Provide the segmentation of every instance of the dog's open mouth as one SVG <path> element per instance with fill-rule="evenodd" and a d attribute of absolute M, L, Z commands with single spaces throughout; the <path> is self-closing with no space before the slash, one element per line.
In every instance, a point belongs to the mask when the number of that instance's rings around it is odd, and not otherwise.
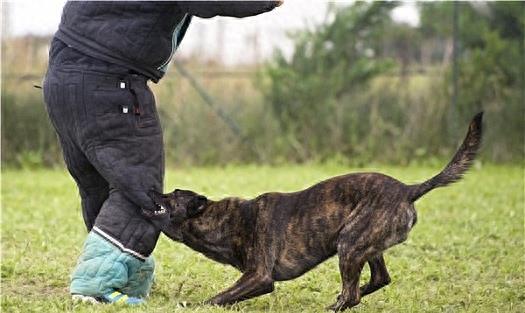
<path fill-rule="evenodd" d="M 164 202 L 165 198 L 164 200 L 163 194 L 157 192 L 153 190 L 152 189 L 149 193 L 148 191 L 148 196 L 152 199 L 155 205 L 154 209 L 146 210 L 147 209 L 142 209 L 143 213 L 144 214 L 149 217 L 156 217 L 167 214 L 169 212 Z"/>
<path fill-rule="evenodd" d="M 148 194 L 148 195 L 155 203 L 157 205 L 162 207 L 163 205 L 164 199 L 163 194 L 160 193 L 154 190 L 151 190 Z"/>

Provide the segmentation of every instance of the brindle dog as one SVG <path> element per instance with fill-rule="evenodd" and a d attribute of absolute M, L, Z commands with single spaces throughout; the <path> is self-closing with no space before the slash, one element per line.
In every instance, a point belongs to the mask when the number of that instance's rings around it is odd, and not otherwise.
<path fill-rule="evenodd" d="M 164 230 L 172 239 L 180 242 L 216 261 L 234 266 L 243 273 L 242 277 L 231 287 L 206 302 L 219 305 L 230 304 L 274 291 L 274 282 L 288 280 L 298 277 L 337 253 L 342 281 L 342 290 L 336 302 L 328 308 L 338 311 L 358 305 L 361 297 L 371 293 L 389 284 L 390 280 L 383 256 L 385 250 L 406 240 L 409 232 L 416 222 L 415 201 L 431 190 L 459 180 L 472 164 L 480 145 L 482 133 L 482 112 L 472 119 L 466 138 L 451 161 L 442 172 L 421 184 L 407 185 L 391 177 L 377 173 L 357 173 L 334 177 L 301 191 L 289 193 L 272 192 L 263 194 L 253 199 L 227 198 L 215 202 L 191 191 L 177 190 L 168 194 L 151 194 L 155 201 L 171 213 L 170 229 Z M 371 270 L 370 282 L 359 288 L 360 274 L 366 262 Z"/>

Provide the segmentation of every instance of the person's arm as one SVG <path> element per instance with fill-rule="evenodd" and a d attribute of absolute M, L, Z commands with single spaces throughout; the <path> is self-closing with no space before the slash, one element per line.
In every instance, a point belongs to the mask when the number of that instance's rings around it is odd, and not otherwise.
<path fill-rule="evenodd" d="M 220 16 L 239 17 L 239 18 L 257 15 L 263 13 L 270 11 L 281 4 L 282 0 L 280 1 L 177 1 L 181 10 L 191 15 L 194 15 L 203 18 L 208 18 L 216 16 Z"/>

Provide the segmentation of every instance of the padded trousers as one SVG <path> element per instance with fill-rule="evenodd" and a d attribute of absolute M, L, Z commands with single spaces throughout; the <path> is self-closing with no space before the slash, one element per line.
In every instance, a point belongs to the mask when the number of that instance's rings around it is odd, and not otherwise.
<path fill-rule="evenodd" d="M 120 66 L 95 59 L 78 52 L 55 38 L 51 43 L 50 62 L 43 85 L 46 108 L 59 139 L 67 168 L 76 182 L 80 193 L 83 219 L 89 233 L 71 278 L 70 293 L 98 296 L 117 290 L 132 296 L 143 297 L 148 294 L 153 280 L 154 261 L 151 255 L 160 234 L 161 224 L 168 220 L 165 214 L 155 221 L 142 216 L 141 211 L 149 211 L 158 209 L 148 195 L 149 190 L 163 191 L 164 159 L 162 133 L 153 94 L 147 84 L 148 79 Z"/>
<path fill-rule="evenodd" d="M 123 250 L 141 259 L 146 259 L 153 251 L 160 233 L 159 229 L 140 213 L 140 209 L 154 209 L 155 205 L 148 195 L 149 190 L 162 191 L 164 164 L 162 133 L 153 94 L 147 85 L 147 78 L 137 74 L 116 75 L 69 67 L 49 67 L 44 83 L 44 97 L 49 116 L 58 134 L 67 168 L 77 184 L 81 197 L 83 218 L 88 231 L 94 231 L 115 244 Z"/>

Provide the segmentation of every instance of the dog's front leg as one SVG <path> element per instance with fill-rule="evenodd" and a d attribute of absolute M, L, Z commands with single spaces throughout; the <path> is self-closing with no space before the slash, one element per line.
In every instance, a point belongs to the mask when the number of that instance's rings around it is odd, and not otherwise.
<path fill-rule="evenodd" d="M 272 292 L 274 289 L 274 281 L 269 275 L 255 272 L 246 272 L 233 286 L 210 299 L 206 301 L 207 304 L 220 305 L 232 304 L 241 301 Z"/>

